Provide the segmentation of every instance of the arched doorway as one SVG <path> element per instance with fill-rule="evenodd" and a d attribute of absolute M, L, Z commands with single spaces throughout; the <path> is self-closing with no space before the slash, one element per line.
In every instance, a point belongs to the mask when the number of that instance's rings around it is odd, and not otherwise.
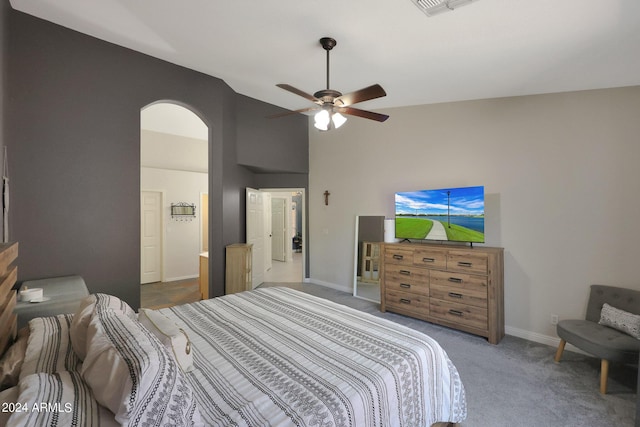
<path fill-rule="evenodd" d="M 141 307 L 160 307 L 198 299 L 199 254 L 208 251 L 208 163 L 209 129 L 200 117 L 187 107 L 173 102 L 156 102 L 141 109 L 140 170 L 141 230 L 140 242 L 141 252 Z"/>

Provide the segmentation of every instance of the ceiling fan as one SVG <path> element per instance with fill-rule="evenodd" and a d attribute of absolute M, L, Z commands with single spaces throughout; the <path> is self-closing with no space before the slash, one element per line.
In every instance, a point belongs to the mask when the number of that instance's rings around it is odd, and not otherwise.
<path fill-rule="evenodd" d="M 351 107 L 354 104 L 386 96 L 386 92 L 380 85 L 376 84 L 344 95 L 338 91 L 330 89 L 329 72 L 329 57 L 331 49 L 338 44 L 334 38 L 324 37 L 319 40 L 321 45 L 326 51 L 326 88 L 316 92 L 312 95 L 287 84 L 277 84 L 276 86 L 314 102 L 317 106 L 297 110 L 270 116 L 272 118 L 293 114 L 319 110 L 315 117 L 315 127 L 321 130 L 328 130 L 340 127 L 347 119 L 343 115 L 350 115 L 383 122 L 390 116 Z"/>

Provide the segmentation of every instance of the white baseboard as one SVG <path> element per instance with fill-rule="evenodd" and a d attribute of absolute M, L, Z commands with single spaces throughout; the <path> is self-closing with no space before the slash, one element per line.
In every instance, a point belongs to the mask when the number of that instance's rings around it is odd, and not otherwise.
<path fill-rule="evenodd" d="M 552 347 L 557 348 L 560 341 L 560 338 L 537 333 L 509 326 L 505 326 L 505 332 L 507 335 L 511 335 L 531 341 L 539 343 L 548 345 Z M 571 344 L 567 343 L 565 348 L 566 350 L 588 355 L 588 353 L 586 353 Z"/>
<path fill-rule="evenodd" d="M 311 283 L 316 284 L 348 293 L 353 294 L 353 290 L 351 287 L 337 284 L 316 279 L 310 278 L 305 278 L 304 281 L 306 283 Z"/>
<path fill-rule="evenodd" d="M 162 281 L 165 282 L 170 282 L 174 281 L 187 280 L 197 278 L 200 276 L 198 275 L 189 275 L 187 276 L 176 277 L 166 278 Z"/>
<path fill-rule="evenodd" d="M 541 334 L 509 326 L 505 326 L 505 333 L 509 335 L 515 336 L 521 338 L 531 341 L 536 342 L 554 347 L 557 347 L 560 341 L 559 337 L 554 337 Z"/>

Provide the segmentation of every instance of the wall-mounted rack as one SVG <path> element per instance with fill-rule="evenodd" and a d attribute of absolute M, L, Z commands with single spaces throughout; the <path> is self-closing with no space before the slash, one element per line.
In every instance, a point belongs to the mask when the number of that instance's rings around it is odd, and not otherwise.
<path fill-rule="evenodd" d="M 195 217 L 195 204 L 190 204 L 182 202 L 178 203 L 171 203 L 171 216 L 173 220 L 182 221 L 192 221 Z"/>

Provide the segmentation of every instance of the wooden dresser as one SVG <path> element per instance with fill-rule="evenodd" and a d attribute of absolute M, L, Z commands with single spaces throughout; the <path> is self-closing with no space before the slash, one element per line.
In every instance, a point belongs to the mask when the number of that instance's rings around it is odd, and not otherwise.
<path fill-rule="evenodd" d="M 17 267 L 12 263 L 17 259 L 18 253 L 18 242 L 12 243 L 4 243 L 0 244 L 0 355 L 4 353 L 8 345 L 12 343 L 15 338 L 17 330 L 17 317 L 14 311 L 16 304 L 17 294 L 13 287 L 17 279 Z"/>
<path fill-rule="evenodd" d="M 393 244 L 385 243 L 381 250 L 383 254 L 381 290 L 381 311 L 390 311 L 486 337 L 490 343 L 496 344 L 504 337 L 504 320 L 503 249 L 492 247 L 463 247 L 421 244 Z"/>
<path fill-rule="evenodd" d="M 252 289 L 252 244 L 239 243 L 226 246 L 226 260 L 225 283 L 225 294 L 235 293 L 250 290 Z"/>

